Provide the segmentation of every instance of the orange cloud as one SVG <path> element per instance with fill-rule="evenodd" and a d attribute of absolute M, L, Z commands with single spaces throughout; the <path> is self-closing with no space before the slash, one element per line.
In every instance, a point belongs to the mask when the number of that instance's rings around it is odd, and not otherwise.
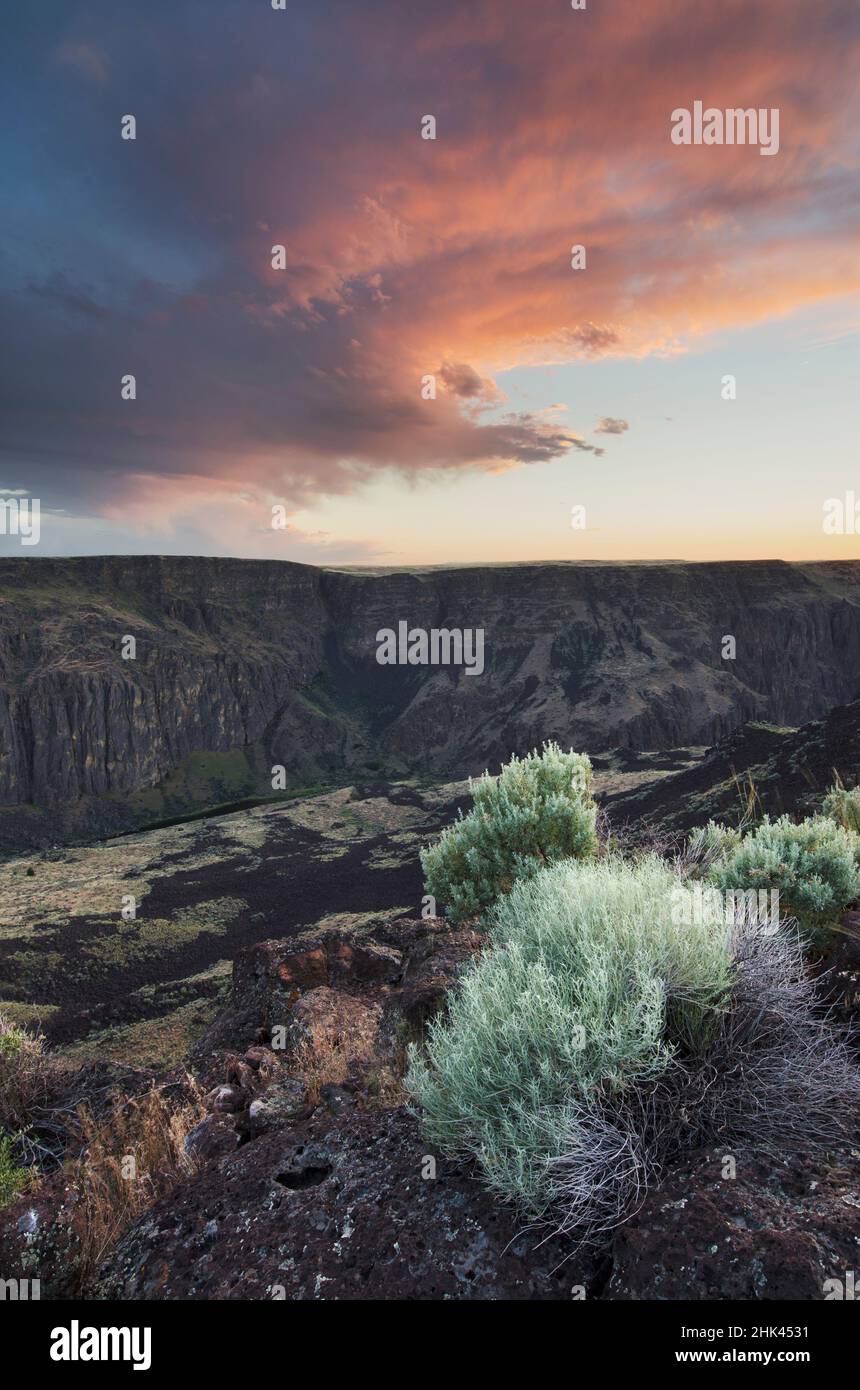
<path fill-rule="evenodd" d="M 316 495 L 348 492 L 381 469 L 406 473 L 522 465 L 594 446 L 540 414 L 510 412 L 494 380 L 505 368 L 599 356 L 681 353 L 713 332 L 745 326 L 860 288 L 856 241 L 859 14 L 844 0 L 723 0 L 680 7 L 672 0 L 636 1 L 575 11 L 554 0 L 516 6 L 494 0 L 414 6 L 379 0 L 360 6 L 334 3 L 273 24 L 240 24 L 231 6 L 212 5 L 222 21 L 192 35 L 159 20 L 124 53 L 108 7 L 99 19 L 110 39 L 111 69 L 83 39 L 63 44 L 62 63 L 111 84 L 123 58 L 123 82 L 160 73 L 159 103 L 150 110 L 131 165 L 110 154 L 88 177 L 109 189 L 108 207 L 146 198 L 127 230 L 117 225 L 111 244 L 130 251 L 102 284 L 73 284 L 62 267 L 32 278 L 25 306 L 12 306 L 17 341 L 39 338 L 41 395 L 26 378 L 32 355 L 22 354 L 14 397 L 14 446 L 48 462 L 62 448 L 92 467 L 89 496 L 127 495 L 141 475 L 184 479 L 182 487 L 233 489 L 240 458 L 245 488 L 301 506 Z M 780 153 L 764 160 L 750 147 L 678 147 L 670 141 L 671 112 L 700 99 L 715 106 L 780 108 Z M 101 386 L 132 355 L 143 386 L 136 418 Z M 140 272 L 140 222 L 166 262 Z M 423 400 L 420 382 L 429 373 L 440 379 L 436 399 Z M 271 269 L 271 246 L 286 247 L 286 270 Z M 421 118 L 435 115 L 437 139 L 420 138 Z M 174 262 L 200 261 L 178 286 Z M 585 269 L 571 269 L 572 246 L 585 247 Z M 73 131 L 70 158 L 80 158 L 81 141 Z"/>

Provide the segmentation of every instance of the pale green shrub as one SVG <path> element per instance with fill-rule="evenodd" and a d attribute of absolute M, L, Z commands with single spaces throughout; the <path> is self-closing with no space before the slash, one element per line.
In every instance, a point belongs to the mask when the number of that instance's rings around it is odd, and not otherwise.
<path fill-rule="evenodd" d="M 591 762 L 584 754 L 564 753 L 557 744 L 551 742 L 524 758 L 513 757 L 496 778 L 485 775 L 471 784 L 474 807 L 443 833 L 439 841 L 421 852 L 427 892 L 443 904 L 456 923 L 484 912 L 519 879 L 529 878 L 540 868 L 564 858 L 592 858 L 597 851 L 596 808 L 591 793 Z"/>
<path fill-rule="evenodd" d="M 829 790 L 822 803 L 822 814 L 833 820 L 847 830 L 860 835 L 860 788 L 847 789 L 838 783 Z"/>
<path fill-rule="evenodd" d="M 690 832 L 681 860 L 682 868 L 686 875 L 697 878 L 705 875 L 714 865 L 723 860 L 742 842 L 742 831 L 711 819 L 705 826 L 698 826 Z"/>
<path fill-rule="evenodd" d="M 577 1245 L 599 1241 L 640 1206 L 646 1193 L 685 1152 L 718 1143 L 722 1154 L 737 1146 L 752 1146 L 779 1166 L 791 1152 L 817 1153 L 824 1162 L 835 1146 L 853 1142 L 860 1096 L 860 1076 L 848 1037 L 822 1017 L 816 981 L 805 967 L 802 944 L 796 933 L 763 934 L 755 925 L 736 922 L 731 929 L 732 988 L 704 1047 L 678 1053 L 656 1082 L 635 1083 L 614 1094 L 582 1093 L 569 1097 L 561 1155 L 550 1163 L 551 1220 L 557 1234 L 571 1237 Z"/>
<path fill-rule="evenodd" d="M 837 926 L 846 908 L 860 893 L 860 838 L 826 816 L 813 817 L 796 824 L 784 816 L 774 822 L 767 818 L 723 860 L 715 864 L 709 874 L 710 881 L 723 890 L 779 890 L 781 915 L 795 917 L 803 934 L 816 945 L 825 945 L 830 931 Z"/>
<path fill-rule="evenodd" d="M 659 1079 L 678 1049 L 695 1053 L 711 1036 L 731 978 L 726 930 L 704 925 L 674 925 L 672 918 L 673 891 L 679 880 L 660 860 L 651 856 L 632 866 L 614 857 L 593 863 L 561 862 L 514 886 L 490 914 L 490 945 L 451 992 L 447 1018 L 431 1023 L 426 1051 L 411 1050 L 407 1085 L 424 1114 L 428 1137 L 447 1150 L 476 1158 L 493 1189 L 539 1215 L 550 1199 L 550 1165 L 564 1152 L 569 1132 L 569 1099 L 618 1094 L 629 1086 Z"/>

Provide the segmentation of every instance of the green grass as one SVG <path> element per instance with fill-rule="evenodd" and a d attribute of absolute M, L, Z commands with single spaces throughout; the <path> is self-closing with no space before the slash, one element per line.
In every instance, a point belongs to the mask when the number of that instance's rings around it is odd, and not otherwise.
<path fill-rule="evenodd" d="M 4 999 L 0 999 L 0 1014 L 16 1027 L 40 1030 L 42 1023 L 59 1011 L 59 1006 L 55 1004 L 38 1004 Z"/>
<path fill-rule="evenodd" d="M 169 776 L 156 786 L 131 793 L 110 793 L 109 799 L 119 801 L 137 811 L 150 815 L 165 815 L 189 805 L 199 807 L 202 802 L 239 800 L 261 791 L 260 773 L 254 766 L 248 749 L 242 747 L 220 752 L 195 752 L 188 755 Z"/>
<path fill-rule="evenodd" d="M 224 1000 L 215 997 L 192 1000 L 156 1017 L 101 1029 L 59 1051 L 63 1059 L 77 1066 L 92 1062 L 114 1061 L 158 1069 L 166 1069 L 183 1064 L 191 1047 L 212 1022 Z"/>

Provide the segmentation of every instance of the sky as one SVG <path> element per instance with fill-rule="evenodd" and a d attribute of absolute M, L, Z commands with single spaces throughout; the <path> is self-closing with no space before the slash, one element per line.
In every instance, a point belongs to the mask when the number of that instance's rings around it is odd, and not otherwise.
<path fill-rule="evenodd" d="M 146 0 L 53 0 L 18 7 L 5 18 L 0 143 L 2 176 L 0 498 L 39 499 L 39 542 L 26 550 L 0 507 L 0 554 L 154 553 L 231 555 L 330 564 L 393 565 L 588 559 L 838 559 L 860 555 L 853 523 L 824 529 L 832 500 L 860 499 L 857 449 L 860 372 L 860 9 L 855 0 L 591 0 L 578 10 L 565 0 L 361 0 Z M 675 111 L 778 110 L 779 148 L 764 154 L 760 143 L 675 143 Z"/>

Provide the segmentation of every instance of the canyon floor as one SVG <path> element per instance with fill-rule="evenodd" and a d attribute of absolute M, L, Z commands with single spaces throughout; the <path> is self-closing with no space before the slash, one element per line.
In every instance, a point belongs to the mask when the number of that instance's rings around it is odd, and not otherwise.
<path fill-rule="evenodd" d="M 354 926 L 418 914 L 423 901 L 419 849 L 470 804 L 467 781 L 430 786 L 400 782 L 351 785 L 328 792 L 111 838 L 89 846 L 53 849 L 7 858 L 0 870 L 0 1011 L 18 1022 L 39 1025 L 54 1044 L 75 1058 L 100 1057 L 154 1066 L 179 1061 L 216 1012 L 229 984 L 232 959 L 238 950 L 264 938 L 295 936 L 314 928 Z M 693 765 L 698 750 L 675 750 L 672 754 L 604 755 L 595 780 L 605 795 L 650 786 L 672 772 Z M 134 897 L 134 920 L 122 916 L 127 896 Z"/>

